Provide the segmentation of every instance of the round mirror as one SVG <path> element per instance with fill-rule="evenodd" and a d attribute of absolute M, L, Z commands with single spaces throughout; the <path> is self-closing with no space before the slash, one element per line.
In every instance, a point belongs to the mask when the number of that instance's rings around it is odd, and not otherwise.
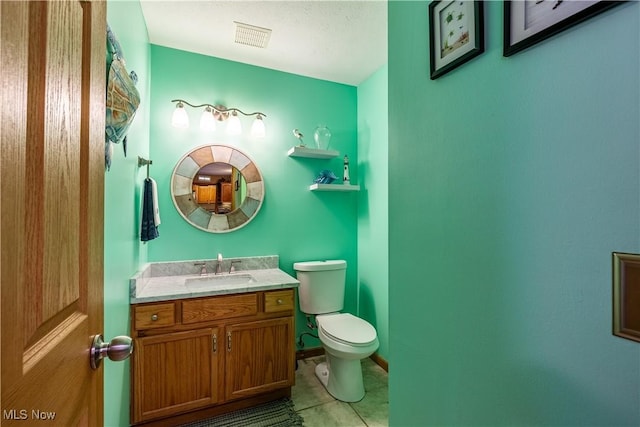
<path fill-rule="evenodd" d="M 182 217 L 193 226 L 207 232 L 218 233 L 233 231 L 246 225 L 259 212 L 264 196 L 264 185 L 262 177 L 257 167 L 247 155 L 236 148 L 224 145 L 207 145 L 198 147 L 187 153 L 179 160 L 172 174 L 171 192 L 174 205 Z"/>

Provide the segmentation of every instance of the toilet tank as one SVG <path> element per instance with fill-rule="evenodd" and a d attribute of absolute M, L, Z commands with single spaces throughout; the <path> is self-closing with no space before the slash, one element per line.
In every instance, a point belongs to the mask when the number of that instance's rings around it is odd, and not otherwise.
<path fill-rule="evenodd" d="M 326 261 L 316 261 L 300 262 L 294 263 L 294 270 L 296 270 L 297 278 L 300 283 L 298 290 L 299 296 L 299 304 L 302 312 L 308 314 L 318 314 L 336 312 L 342 310 L 344 303 L 346 268 L 346 261 L 342 260 L 330 260 Z"/>

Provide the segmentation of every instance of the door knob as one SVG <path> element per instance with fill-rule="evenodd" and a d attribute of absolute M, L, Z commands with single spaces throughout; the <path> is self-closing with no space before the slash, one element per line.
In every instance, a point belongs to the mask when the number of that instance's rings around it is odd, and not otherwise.
<path fill-rule="evenodd" d="M 102 360 L 105 356 L 114 361 L 121 361 L 126 359 L 133 353 L 133 339 L 127 336 L 118 336 L 114 338 L 109 342 L 105 343 L 102 335 L 98 334 L 93 337 L 92 344 L 90 351 L 90 364 L 92 369 L 98 369 Z"/>

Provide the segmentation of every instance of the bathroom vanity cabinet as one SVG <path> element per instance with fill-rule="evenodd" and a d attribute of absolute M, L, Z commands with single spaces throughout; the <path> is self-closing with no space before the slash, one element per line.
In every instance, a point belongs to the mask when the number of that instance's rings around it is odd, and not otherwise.
<path fill-rule="evenodd" d="M 208 408 L 223 408 L 231 403 L 266 397 L 275 392 L 288 396 L 294 382 L 295 364 L 294 288 L 202 297 L 131 305 L 134 352 L 132 356 L 131 399 L 131 424 L 138 424 Z"/>

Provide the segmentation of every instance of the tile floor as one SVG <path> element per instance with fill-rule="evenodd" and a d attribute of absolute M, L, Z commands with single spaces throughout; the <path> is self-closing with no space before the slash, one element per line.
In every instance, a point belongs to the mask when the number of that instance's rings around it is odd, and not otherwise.
<path fill-rule="evenodd" d="M 366 394 L 360 402 L 350 403 L 341 402 L 333 398 L 315 376 L 315 366 L 325 360 L 324 356 L 299 360 L 296 375 L 296 384 L 292 389 L 292 399 L 296 410 L 304 419 L 304 427 L 371 427 L 388 426 L 388 375 L 384 370 L 369 358 L 362 360 L 364 386 Z"/>

